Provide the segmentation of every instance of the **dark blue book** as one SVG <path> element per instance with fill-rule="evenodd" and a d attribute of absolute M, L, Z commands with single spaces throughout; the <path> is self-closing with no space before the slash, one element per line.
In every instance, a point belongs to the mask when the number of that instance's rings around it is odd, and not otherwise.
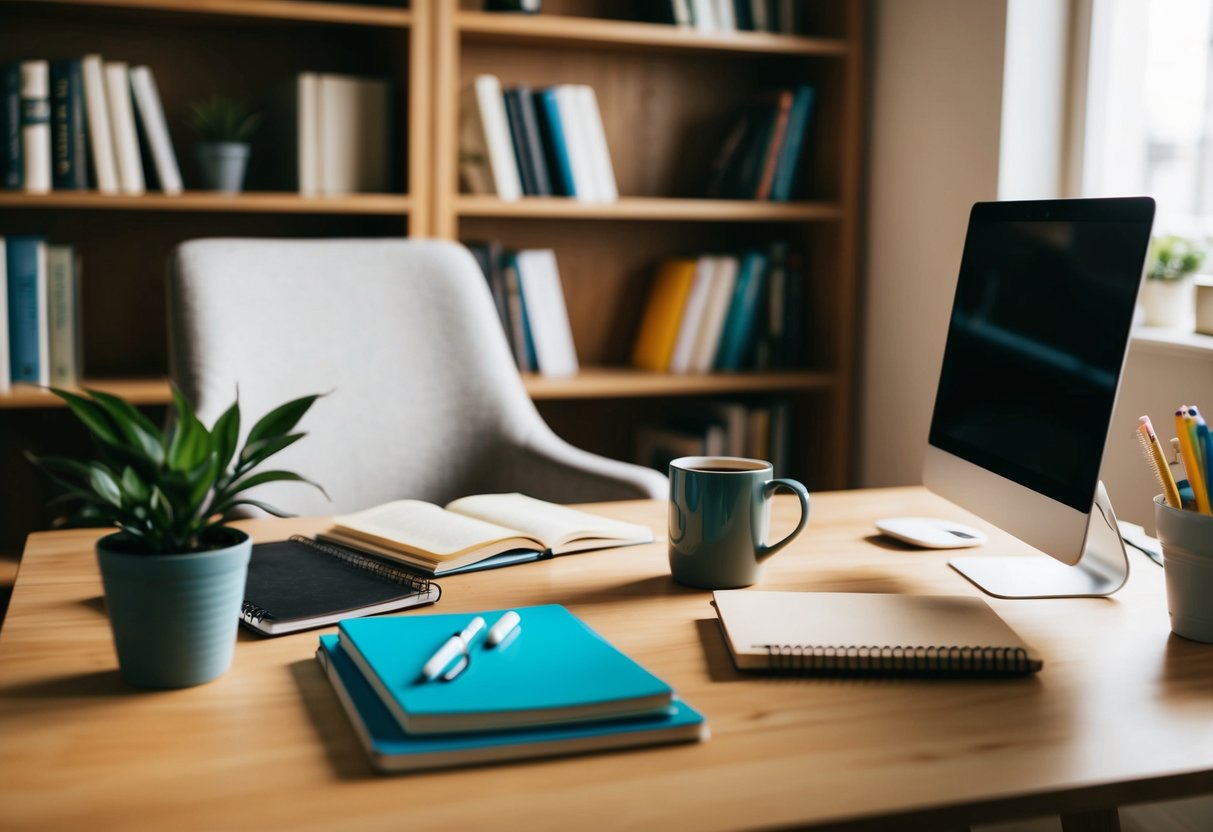
<path fill-rule="evenodd" d="M 510 325 L 511 347 L 517 366 L 521 372 L 530 372 L 536 370 L 538 365 L 533 339 L 526 309 L 516 251 L 505 251 L 501 257 L 502 268 L 505 280 L 506 296 Z"/>
<path fill-rule="evenodd" d="M 5 237 L 6 266 L 7 270 L 11 381 L 49 385 L 49 338 L 46 309 L 47 285 L 46 237 L 33 235 L 21 235 Z"/>
<path fill-rule="evenodd" d="M 457 735 L 418 735 L 406 733 L 338 642 L 338 636 L 322 635 L 317 652 L 317 661 L 323 667 L 372 765 L 380 771 L 409 771 L 521 759 L 548 757 L 673 742 L 687 742 L 705 739 L 710 735 L 703 716 L 679 700 L 668 711 L 656 715 L 626 719 Z"/>
<path fill-rule="evenodd" d="M 767 260 L 766 255 L 759 252 L 747 252 L 742 259 L 714 363 L 714 370 L 733 371 L 741 369 L 751 344 L 751 340 L 760 312 L 759 300 L 763 295 L 762 288 L 765 280 Z"/>
<path fill-rule="evenodd" d="M 533 155 L 527 143 L 527 138 L 518 90 L 517 88 L 510 88 L 503 91 L 508 124 L 521 183 L 524 195 L 540 195 Z"/>
<path fill-rule="evenodd" d="M 796 179 L 799 171 L 815 101 L 815 88 L 807 84 L 796 87 L 783 144 L 780 150 L 770 197 L 771 201 L 790 201 L 794 195 Z"/>
<path fill-rule="evenodd" d="M 56 190 L 85 190 L 88 186 L 87 148 L 82 65 L 80 60 L 69 59 L 52 61 L 50 65 L 52 152 L 52 187 Z"/>
<path fill-rule="evenodd" d="M 0 65 L 0 140 L 4 145 L 0 154 L 0 187 L 10 190 L 21 190 L 24 182 L 24 173 L 21 134 L 20 65 L 15 63 Z"/>
<path fill-rule="evenodd" d="M 514 88 L 524 135 L 524 145 L 535 179 L 536 195 L 551 196 L 554 192 L 547 161 L 547 156 L 544 139 L 538 120 L 537 104 L 534 93 L 530 87 L 521 86 Z"/>
<path fill-rule="evenodd" d="M 575 196 L 576 192 L 565 132 L 560 114 L 556 93 L 553 87 L 539 91 L 536 109 L 541 132 L 543 136 L 546 161 L 552 185 L 553 194 L 561 196 Z"/>

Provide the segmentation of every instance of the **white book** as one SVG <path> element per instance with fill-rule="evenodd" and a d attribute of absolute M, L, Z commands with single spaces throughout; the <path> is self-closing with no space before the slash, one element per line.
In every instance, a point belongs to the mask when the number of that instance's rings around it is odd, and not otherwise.
<path fill-rule="evenodd" d="M 689 0 L 671 0 L 672 9 L 675 25 L 682 27 L 691 27 L 693 23 L 691 9 Z"/>
<path fill-rule="evenodd" d="M 127 63 L 122 62 L 105 62 L 103 66 L 106 91 L 106 98 L 111 120 L 120 189 L 123 194 L 138 195 L 145 193 L 145 182 L 136 131 Z"/>
<path fill-rule="evenodd" d="M 733 0 L 715 0 L 715 18 L 718 30 L 727 31 L 736 31 L 737 29 L 735 13 L 733 5 Z"/>
<path fill-rule="evenodd" d="M 320 166 L 319 143 L 320 128 L 319 107 L 319 76 L 315 73 L 305 72 L 298 75 L 296 81 L 296 117 L 298 177 L 299 192 L 303 195 L 314 196 L 320 192 Z"/>
<path fill-rule="evenodd" d="M 718 29 L 716 17 L 715 0 L 690 0 L 691 5 L 694 28 L 702 32 L 714 32 Z"/>
<path fill-rule="evenodd" d="M 24 170 L 24 191 L 32 193 L 45 193 L 51 191 L 52 181 L 49 62 L 45 60 L 28 60 L 20 63 L 21 140 Z"/>
<path fill-rule="evenodd" d="M 82 59 L 83 80 L 88 136 L 97 188 L 101 193 L 114 194 L 119 193 L 119 186 L 111 123 L 105 85 L 101 55 L 89 54 Z"/>
<path fill-rule="evenodd" d="M 0 235 L 0 393 L 11 391 L 10 345 L 8 305 L 7 266 L 7 251 L 4 237 Z"/>
<path fill-rule="evenodd" d="M 51 384 L 61 387 L 75 386 L 79 379 L 79 313 L 78 262 L 74 248 L 69 245 L 47 245 L 47 296 L 48 348 Z"/>
<path fill-rule="evenodd" d="M 578 99 L 584 125 L 595 185 L 596 201 L 613 202 L 618 200 L 618 190 L 597 98 L 593 88 L 587 85 L 578 85 Z"/>
<path fill-rule="evenodd" d="M 556 100 L 564 135 L 576 200 L 586 202 L 600 201 L 595 173 L 588 128 L 581 103 L 583 99 L 576 85 L 566 85 L 555 86 Z"/>
<path fill-rule="evenodd" d="M 165 194 L 180 194 L 183 189 L 182 179 L 154 76 L 148 66 L 131 67 L 129 74 L 132 94 L 139 113 L 140 119 L 151 154 L 161 188 Z"/>
<path fill-rule="evenodd" d="M 705 309 L 702 325 L 696 339 L 691 368 L 693 372 L 710 372 L 714 365 L 716 353 L 734 289 L 739 268 L 739 260 L 735 257 L 723 256 L 714 258 L 716 262 L 711 290 Z"/>
<path fill-rule="evenodd" d="M 697 259 L 693 281 L 685 303 L 669 366 L 669 373 L 690 373 L 697 336 L 701 327 L 715 272 L 715 258 L 702 256 Z"/>
<path fill-rule="evenodd" d="M 722 425 L 725 437 L 725 450 L 721 453 L 731 456 L 746 456 L 746 442 L 748 434 L 749 414 L 747 406 L 739 402 L 714 400 L 708 403 L 707 409 L 710 416 Z"/>
<path fill-rule="evenodd" d="M 320 193 L 327 195 L 384 192 L 390 189 L 390 173 L 388 161 L 388 135 L 390 112 L 390 90 L 387 80 L 322 73 L 319 77 L 318 101 L 320 131 L 319 142 Z"/>
<path fill-rule="evenodd" d="M 488 155 L 489 166 L 493 179 L 495 192 L 499 198 L 505 201 L 515 201 L 522 197 L 522 187 L 500 81 L 495 75 L 482 74 L 475 77 L 473 86 Z"/>
<path fill-rule="evenodd" d="M 567 376 L 577 374 L 579 367 L 554 250 L 521 250 L 517 254 L 519 278 L 539 371 L 543 376 Z"/>

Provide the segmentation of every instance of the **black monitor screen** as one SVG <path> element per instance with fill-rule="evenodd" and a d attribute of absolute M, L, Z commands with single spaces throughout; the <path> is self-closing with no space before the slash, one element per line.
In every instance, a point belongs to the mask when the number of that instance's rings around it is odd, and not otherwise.
<path fill-rule="evenodd" d="M 1090 511 L 1125 352 L 1153 218 L 1152 199 L 1126 199 L 977 204 L 973 209 L 964 248 L 929 438 L 930 444 L 1083 512 Z"/>

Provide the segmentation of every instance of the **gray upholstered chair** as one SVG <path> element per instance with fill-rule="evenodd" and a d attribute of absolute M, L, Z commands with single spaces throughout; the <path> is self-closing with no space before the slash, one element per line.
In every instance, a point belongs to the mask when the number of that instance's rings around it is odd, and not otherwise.
<path fill-rule="evenodd" d="M 559 503 L 666 496 L 666 478 L 658 472 L 578 450 L 556 436 L 534 408 L 515 367 L 485 281 L 471 253 L 453 242 L 399 240 L 281 240 L 213 239 L 185 242 L 172 254 L 168 287 L 172 375 L 208 426 L 239 393 L 244 432 L 271 407 L 307 393 L 326 392 L 299 425 L 309 435 L 277 456 L 272 467 L 293 470 L 324 485 L 332 500 L 297 482 L 261 486 L 253 495 L 296 514 L 341 513 L 400 498 L 417 498 L 441 504 L 465 494 L 515 490 Z"/>

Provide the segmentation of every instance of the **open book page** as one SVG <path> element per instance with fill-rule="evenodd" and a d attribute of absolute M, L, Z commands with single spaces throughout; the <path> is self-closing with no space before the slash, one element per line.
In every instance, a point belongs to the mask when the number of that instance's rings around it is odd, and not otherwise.
<path fill-rule="evenodd" d="M 446 510 L 494 524 L 508 525 L 529 536 L 546 543 L 555 555 L 594 548 L 650 542 L 654 536 L 648 527 L 602 517 L 516 493 L 476 495 L 460 498 L 448 504 Z"/>
<path fill-rule="evenodd" d="M 546 545 L 543 541 L 527 537 L 516 529 L 446 510 L 432 504 L 415 500 L 401 500 L 380 505 L 357 513 L 336 518 L 334 527 L 326 533 L 325 537 L 352 544 L 369 543 L 388 549 L 419 555 L 438 563 L 472 552 L 480 552 L 484 556 L 516 548 L 544 549 Z"/>

